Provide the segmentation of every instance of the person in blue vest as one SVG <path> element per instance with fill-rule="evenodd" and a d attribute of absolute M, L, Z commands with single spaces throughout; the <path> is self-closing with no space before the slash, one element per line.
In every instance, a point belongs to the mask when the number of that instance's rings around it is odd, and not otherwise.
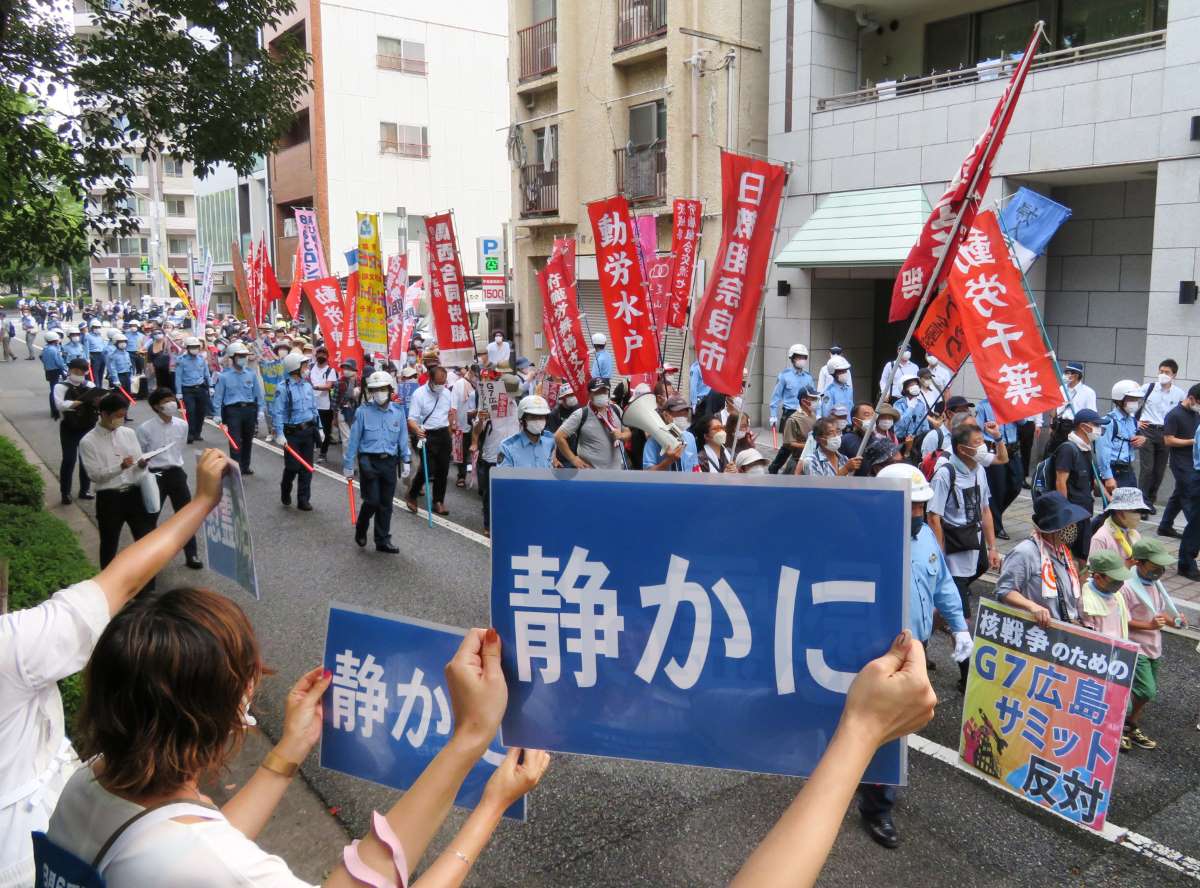
<path fill-rule="evenodd" d="M 388 554 L 397 554 L 400 550 L 392 543 L 390 530 L 397 479 L 398 461 L 404 465 L 402 477 L 407 477 L 411 469 L 406 409 L 392 400 L 394 383 L 390 373 L 377 369 L 366 380 L 367 396 L 363 405 L 355 413 L 344 455 L 344 476 L 351 481 L 357 469 L 363 501 L 355 521 L 355 542 L 360 547 L 366 547 L 368 527 L 374 517 L 374 538 L 376 550 Z"/>
<path fill-rule="evenodd" d="M 212 411 L 220 420 L 233 442 L 230 446 L 230 459 L 237 461 L 243 475 L 252 475 L 251 458 L 258 417 L 263 416 L 265 422 L 266 400 L 262 382 L 257 371 L 247 367 L 250 351 L 244 342 L 234 341 L 225 352 L 232 365 L 219 373 L 214 390 Z"/>
<path fill-rule="evenodd" d="M 662 415 L 666 422 L 675 426 L 681 441 L 673 447 L 664 451 L 653 436 L 648 436 L 643 452 L 642 467 L 644 470 L 690 472 L 695 471 L 698 466 L 698 449 L 695 437 L 690 430 L 691 422 L 691 412 L 686 402 L 681 396 L 673 395 L 668 397 L 662 409 Z"/>
<path fill-rule="evenodd" d="M 799 408 L 800 393 L 807 387 L 814 386 L 813 378 L 807 369 L 809 356 L 806 345 L 796 343 L 787 350 L 790 366 L 779 372 L 770 402 L 770 422 L 782 435 L 783 425 L 789 416 Z"/>
<path fill-rule="evenodd" d="M 89 330 L 84 338 L 84 342 L 92 372 L 92 380 L 98 386 L 102 386 L 105 378 L 105 364 L 108 342 L 101 333 L 102 325 L 99 319 L 93 319 L 90 324 Z"/>
<path fill-rule="evenodd" d="M 311 467 L 315 448 L 322 434 L 320 419 L 315 402 L 315 392 L 306 377 L 308 359 L 299 351 L 293 351 L 284 358 L 285 379 L 278 390 L 273 405 L 276 442 L 280 447 L 289 446 Z M 281 503 L 291 506 L 293 480 L 297 488 L 297 508 L 301 511 L 312 511 L 311 498 L 312 473 L 307 469 L 289 452 L 285 450 L 284 470 L 281 480 Z"/>
<path fill-rule="evenodd" d="M 832 379 L 822 393 L 818 412 L 820 417 L 830 416 L 834 407 L 839 406 L 845 407 L 848 415 L 854 406 L 853 393 L 853 385 L 851 377 L 851 366 L 848 360 L 839 354 L 833 356 L 827 364 L 831 374 Z"/>
<path fill-rule="evenodd" d="M 539 395 L 524 396 L 518 404 L 517 417 L 522 429 L 501 442 L 497 460 L 497 466 L 517 468 L 551 468 L 556 439 L 546 428 L 547 419 L 551 412 L 547 401 Z"/>
<path fill-rule="evenodd" d="M 187 443 L 192 443 L 197 440 L 203 440 L 202 432 L 204 419 L 209 413 L 209 391 L 213 380 L 206 356 L 202 352 L 202 343 L 196 336 L 188 336 L 184 342 L 186 353 L 177 358 L 175 369 L 175 389 L 176 397 L 184 402 L 189 429 Z"/>
<path fill-rule="evenodd" d="M 60 343 L 60 334 L 56 331 L 51 330 L 45 334 L 45 346 L 42 351 L 40 357 L 44 369 L 45 377 L 49 386 L 49 403 L 52 419 L 58 420 L 61 414 L 54 399 L 54 387 L 67 373 L 67 360 L 64 356 Z"/>
<path fill-rule="evenodd" d="M 954 639 L 954 659 L 961 663 L 970 656 L 973 644 L 964 615 L 957 588 L 936 537 L 925 521 L 927 504 L 934 496 L 933 488 L 917 467 L 904 463 L 894 463 L 880 470 L 876 477 L 898 479 L 911 485 L 910 547 L 909 628 L 914 638 L 927 648 L 933 629 L 934 610 L 947 622 Z M 895 849 L 902 841 L 893 821 L 892 813 L 897 797 L 897 787 L 864 783 L 859 785 L 859 809 L 866 831 L 875 842 L 888 849 Z"/>
<path fill-rule="evenodd" d="M 607 349 L 607 337 L 602 333 L 595 333 L 592 337 L 594 352 L 590 370 L 592 377 L 608 380 L 615 376 L 615 366 L 613 357 Z"/>
<path fill-rule="evenodd" d="M 1121 380 L 1113 385 L 1111 393 L 1114 407 L 1107 415 L 1111 420 L 1103 429 L 1101 436 L 1096 442 L 1096 459 L 1101 481 L 1108 496 L 1118 487 L 1137 487 L 1137 481 L 1133 468 L 1134 452 L 1144 444 L 1147 438 L 1138 431 L 1137 415 L 1142 402 L 1142 386 L 1132 380 Z"/>
<path fill-rule="evenodd" d="M 694 409 L 699 409 L 699 405 L 707 398 L 712 388 L 703 381 L 702 372 L 699 362 L 697 360 L 692 363 L 689 373 L 691 401 Z"/>
<path fill-rule="evenodd" d="M 126 392 L 130 392 L 132 369 L 131 357 L 128 352 L 128 341 L 125 333 L 117 332 L 113 337 L 112 346 L 105 359 L 105 370 L 112 388 L 117 388 L 118 386 Z"/>

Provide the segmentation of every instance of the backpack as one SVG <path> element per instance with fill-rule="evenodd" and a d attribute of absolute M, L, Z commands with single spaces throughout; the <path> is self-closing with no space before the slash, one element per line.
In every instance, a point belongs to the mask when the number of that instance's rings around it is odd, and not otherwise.
<path fill-rule="evenodd" d="M 1054 466 L 1055 458 L 1059 449 L 1068 442 L 1064 440 L 1055 444 L 1052 439 L 1051 448 L 1047 452 L 1045 457 L 1038 463 L 1033 472 L 1030 483 L 1032 500 L 1036 500 L 1040 495 L 1056 489 L 1056 474 Z"/>
<path fill-rule="evenodd" d="M 66 387 L 65 400 L 69 401 L 76 400 L 81 402 L 79 406 L 71 410 L 62 411 L 61 424 L 66 431 L 77 433 L 85 433 L 93 429 L 98 420 L 98 414 L 97 404 L 103 393 L 98 387 L 76 386 L 68 383 Z"/>
<path fill-rule="evenodd" d="M 932 481 L 939 459 L 944 456 L 948 456 L 948 451 L 945 450 L 943 446 L 945 442 L 945 430 L 939 427 L 934 430 L 938 433 L 938 442 L 939 446 L 922 458 L 919 468 L 927 481 Z"/>

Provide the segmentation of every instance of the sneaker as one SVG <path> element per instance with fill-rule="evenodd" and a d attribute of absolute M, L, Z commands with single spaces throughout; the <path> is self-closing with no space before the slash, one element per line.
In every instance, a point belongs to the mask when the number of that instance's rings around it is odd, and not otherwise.
<path fill-rule="evenodd" d="M 1121 750 L 1126 751 L 1131 750 L 1133 745 L 1128 734 L 1123 732 L 1120 742 L 1120 746 Z M 1199 724 L 1197 728 L 1200 728 Z"/>
<path fill-rule="evenodd" d="M 1130 726 L 1124 735 L 1133 743 L 1144 749 L 1155 749 L 1157 746 L 1157 742 L 1148 737 L 1138 726 Z"/>

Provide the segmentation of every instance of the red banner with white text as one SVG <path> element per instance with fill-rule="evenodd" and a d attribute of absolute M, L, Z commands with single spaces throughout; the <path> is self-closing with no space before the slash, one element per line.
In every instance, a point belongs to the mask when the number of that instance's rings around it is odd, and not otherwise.
<path fill-rule="evenodd" d="M 970 229 L 990 180 L 992 163 L 1001 146 L 1042 33 L 1039 23 L 1017 68 L 995 107 L 987 127 L 972 148 L 932 211 L 895 280 L 888 322 L 901 321 L 909 317 L 916 308 L 940 258 L 948 252 L 948 259 L 953 257 L 958 245 Z M 938 287 L 949 271 L 949 261 L 945 261 L 932 288 Z M 955 230 L 955 221 L 961 212 L 961 224 Z M 968 193 L 974 179 L 974 188 Z"/>
<path fill-rule="evenodd" d="M 601 293 L 612 341 L 610 345 L 618 373 L 626 375 L 655 371 L 657 366 L 658 354 L 636 243 L 637 235 L 633 227 L 627 199 L 620 195 L 588 204 L 588 213 L 596 246 L 597 271 Z"/>
<path fill-rule="evenodd" d="M 1062 405 L 1065 400 L 1059 384 L 1052 353 L 1046 344 L 1023 283 L 1021 272 L 1010 254 L 994 212 L 987 211 L 976 216 L 975 225 L 958 250 L 948 280 L 948 289 L 960 312 L 968 350 L 974 360 L 977 373 L 999 423 L 1014 422 Z"/>
<path fill-rule="evenodd" d="M 474 360 L 475 348 L 466 301 L 464 282 L 452 213 L 441 214 L 425 218 L 430 253 L 429 296 L 442 363 L 448 366 L 467 366 Z"/>
<path fill-rule="evenodd" d="M 693 320 L 693 336 L 703 381 L 717 392 L 736 395 L 742 391 L 742 375 L 754 335 L 767 267 L 770 261 L 774 230 L 787 177 L 786 168 L 758 159 L 723 151 L 721 156 L 723 234 L 707 289 Z"/>
<path fill-rule="evenodd" d="M 317 280 L 303 281 L 302 287 L 315 313 L 325 345 L 335 366 L 340 365 L 346 330 L 346 313 L 341 290 L 336 278 L 326 277 Z"/>
<path fill-rule="evenodd" d="M 344 300 L 345 333 L 336 366 L 340 369 L 340 362 L 347 359 L 354 359 L 359 372 L 364 368 L 364 351 L 363 344 L 359 335 L 357 306 L 360 295 L 360 272 L 357 265 L 351 268 L 347 279 Z"/>
<path fill-rule="evenodd" d="M 686 326 L 688 305 L 692 291 L 695 266 L 702 226 L 702 204 L 700 200 L 678 199 L 673 201 L 672 258 L 670 285 L 670 300 L 666 322 L 668 326 L 680 329 Z"/>
<path fill-rule="evenodd" d="M 653 324 L 660 344 L 665 335 L 671 294 L 670 290 L 671 282 L 672 256 L 668 254 L 661 256 L 652 256 L 647 259 L 646 266 L 647 287 L 652 313 Z"/>
<path fill-rule="evenodd" d="M 551 355 L 561 372 L 551 375 L 562 375 L 572 388 L 581 403 L 586 403 L 589 375 L 587 344 L 583 333 L 575 286 L 569 282 L 569 272 L 566 267 L 564 252 L 554 252 L 538 277 L 543 299 L 543 321 L 545 337 L 550 346 Z"/>

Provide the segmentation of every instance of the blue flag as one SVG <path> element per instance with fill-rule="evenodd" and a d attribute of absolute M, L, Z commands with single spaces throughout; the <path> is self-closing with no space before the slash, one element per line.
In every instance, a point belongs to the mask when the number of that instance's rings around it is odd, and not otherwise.
<path fill-rule="evenodd" d="M 1009 202 L 1000 215 L 1001 228 L 1005 235 L 1013 241 L 1014 253 L 1020 262 L 1022 270 L 1027 270 L 1036 258 L 1044 253 L 1050 240 L 1058 229 L 1073 214 L 1070 209 L 1043 195 L 1022 186 Z"/>

